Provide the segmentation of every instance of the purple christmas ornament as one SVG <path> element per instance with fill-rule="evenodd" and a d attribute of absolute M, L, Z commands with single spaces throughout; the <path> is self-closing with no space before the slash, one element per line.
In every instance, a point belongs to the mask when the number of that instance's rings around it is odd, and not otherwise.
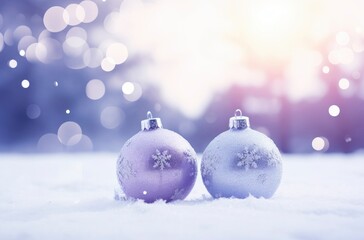
<path fill-rule="evenodd" d="M 203 154 L 201 165 L 201 171 L 203 182 L 209 192 L 214 198 L 225 197 L 230 197 L 245 198 L 251 195 L 258 197 L 270 198 L 277 189 L 280 183 L 282 175 L 282 159 L 278 149 L 272 140 L 265 135 L 249 127 L 249 118 L 242 115 L 241 110 L 237 109 L 235 113 L 235 117 L 230 118 L 229 125 L 230 129 L 220 134 L 208 145 Z"/>
<path fill-rule="evenodd" d="M 146 202 L 150 203 L 160 199 L 166 200 L 168 202 L 176 200 L 182 200 L 189 194 L 193 187 L 196 179 L 197 173 L 196 153 L 187 140 L 175 132 L 162 128 L 162 124 L 160 118 L 153 118 L 149 111 L 147 114 L 148 119 L 141 121 L 141 128 L 143 129 L 127 141 L 122 148 L 117 163 L 117 177 L 122 189 L 127 197 L 135 199 L 142 199 Z"/>

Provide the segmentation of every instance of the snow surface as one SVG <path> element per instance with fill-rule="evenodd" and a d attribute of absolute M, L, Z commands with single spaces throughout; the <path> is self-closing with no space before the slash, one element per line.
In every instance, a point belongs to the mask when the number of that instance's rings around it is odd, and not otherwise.
<path fill-rule="evenodd" d="M 117 186 L 115 171 L 117 154 L 109 153 L 89 153 L 83 154 L 18 155 L 0 154 L 0 239 L 165 239 L 169 238 L 180 239 L 333 239 L 364 239 L 364 155 L 317 155 L 283 156 L 283 177 L 281 185 L 272 199 L 258 199 L 251 197 L 244 199 L 212 199 L 202 184 L 200 176 L 193 190 L 186 200 L 167 204 L 162 201 L 147 205 L 141 201 L 114 201 L 114 190 Z"/>

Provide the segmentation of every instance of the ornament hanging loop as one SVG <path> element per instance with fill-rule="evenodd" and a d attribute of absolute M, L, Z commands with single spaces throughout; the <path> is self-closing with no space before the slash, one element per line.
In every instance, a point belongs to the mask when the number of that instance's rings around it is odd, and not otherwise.
<path fill-rule="evenodd" d="M 235 112 L 235 118 L 243 116 L 242 115 L 242 111 L 240 109 L 236 109 Z"/>
<path fill-rule="evenodd" d="M 159 128 L 163 128 L 163 126 L 160 118 L 153 118 L 151 111 L 148 111 L 147 114 L 147 119 L 141 121 L 141 130 L 144 131 L 154 130 Z"/>
<path fill-rule="evenodd" d="M 147 119 L 152 119 L 153 117 L 151 111 L 148 111 L 147 114 Z"/>
<path fill-rule="evenodd" d="M 229 121 L 229 125 L 230 129 L 238 130 L 242 130 L 247 128 L 251 126 L 250 125 L 249 118 L 247 117 L 242 115 L 242 111 L 240 109 L 236 109 L 235 112 L 234 117 L 231 117 Z"/>

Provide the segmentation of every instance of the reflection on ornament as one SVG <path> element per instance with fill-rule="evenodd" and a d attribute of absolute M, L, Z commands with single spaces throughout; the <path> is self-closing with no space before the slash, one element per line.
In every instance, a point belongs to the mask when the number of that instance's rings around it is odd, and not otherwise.
<path fill-rule="evenodd" d="M 159 199 L 163 199 L 167 202 L 184 199 L 192 189 L 196 179 L 197 173 L 196 153 L 189 143 L 185 139 L 175 132 L 162 128 L 162 124 L 160 118 L 153 118 L 151 113 L 147 112 L 148 119 L 141 121 L 141 131 L 135 135 L 124 144 L 117 162 L 117 176 L 121 187 L 124 193 L 128 198 L 137 199 L 142 199 L 146 202 L 153 202 Z"/>
<path fill-rule="evenodd" d="M 222 197 L 230 197 L 245 198 L 250 195 L 268 198 L 272 196 L 280 184 L 282 173 L 282 160 L 278 149 L 272 140 L 263 134 L 250 128 L 249 123 L 249 118 L 242 115 L 241 110 L 236 110 L 235 116 L 231 118 L 229 123 L 230 129 L 217 136 L 207 147 L 203 154 L 201 166 L 201 172 L 203 181 L 207 189 L 213 197 L 217 198 Z"/>

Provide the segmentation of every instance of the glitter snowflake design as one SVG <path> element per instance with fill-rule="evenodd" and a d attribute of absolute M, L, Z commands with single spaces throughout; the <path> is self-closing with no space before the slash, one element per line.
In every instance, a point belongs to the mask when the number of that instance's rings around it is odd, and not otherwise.
<path fill-rule="evenodd" d="M 265 184 L 266 180 L 267 182 L 267 178 L 266 174 L 261 174 L 257 176 L 257 181 L 262 184 Z"/>
<path fill-rule="evenodd" d="M 258 150 L 254 147 L 253 147 L 250 149 L 245 148 L 242 152 L 237 153 L 238 160 L 237 165 L 239 167 L 244 167 L 245 171 L 246 171 L 252 168 L 256 168 L 258 167 L 257 162 L 259 160 L 262 158 L 261 155 Z"/>
<path fill-rule="evenodd" d="M 191 164 L 191 170 L 192 170 L 190 174 L 191 177 L 196 175 L 197 173 L 198 172 L 194 171 L 194 167 L 196 163 L 196 158 L 194 157 L 195 153 L 194 155 L 188 148 L 187 150 L 183 152 L 184 157 L 187 161 L 187 162 Z"/>
<path fill-rule="evenodd" d="M 215 154 L 207 154 L 205 155 L 209 157 L 206 157 L 202 163 L 201 167 L 202 173 L 202 175 L 205 176 L 212 175 L 213 172 L 215 172 L 217 167 L 216 166 L 218 162 L 219 159 L 218 158 Z"/>
<path fill-rule="evenodd" d="M 174 193 L 171 198 L 171 200 L 176 200 L 181 199 L 184 193 L 185 189 L 183 188 L 181 189 L 176 189 Z"/>
<path fill-rule="evenodd" d="M 183 152 L 184 157 L 187 159 L 188 163 L 195 163 L 196 161 L 195 157 L 193 155 L 190 150 L 187 150 Z"/>
<path fill-rule="evenodd" d="M 280 160 L 281 158 L 277 152 L 274 149 L 269 152 L 268 151 L 266 158 L 267 156 L 267 166 L 270 167 L 276 167 L 279 163 L 280 165 Z"/>
<path fill-rule="evenodd" d="M 152 155 L 154 162 L 153 168 L 158 168 L 161 170 L 163 170 L 168 167 L 171 167 L 170 162 L 169 162 L 172 156 L 169 153 L 168 155 L 168 150 L 164 150 L 162 153 L 160 150 L 156 149 L 156 153 Z"/>
<path fill-rule="evenodd" d="M 120 155 L 117 163 L 118 167 L 118 173 L 121 177 L 122 180 L 126 180 L 133 176 L 136 176 L 136 173 L 134 169 L 133 168 L 132 164 L 130 162 Z"/>

